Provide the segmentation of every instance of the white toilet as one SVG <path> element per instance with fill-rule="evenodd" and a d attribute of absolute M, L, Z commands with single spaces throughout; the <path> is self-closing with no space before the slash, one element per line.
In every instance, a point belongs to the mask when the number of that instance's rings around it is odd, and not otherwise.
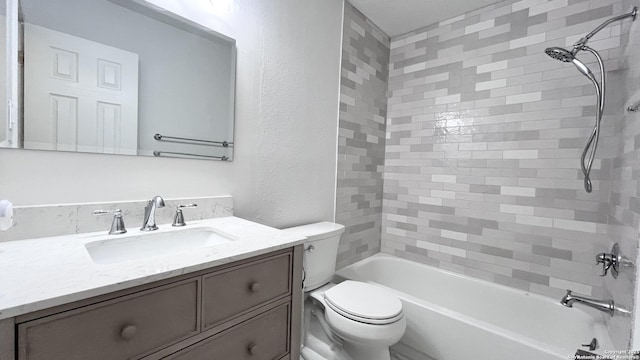
<path fill-rule="evenodd" d="M 305 313 L 304 315 L 305 347 L 301 353 L 306 360 L 318 360 L 322 359 L 339 360 L 347 359 L 360 360 L 390 360 L 389 347 L 400 340 L 406 330 L 406 320 L 403 313 L 401 301 L 390 291 L 372 284 L 348 280 L 336 285 L 330 282 L 334 275 L 339 243 L 342 234 L 345 230 L 344 226 L 329 222 L 323 222 L 286 229 L 284 230 L 308 237 L 304 247 L 305 251 L 303 256 L 304 270 Z"/>

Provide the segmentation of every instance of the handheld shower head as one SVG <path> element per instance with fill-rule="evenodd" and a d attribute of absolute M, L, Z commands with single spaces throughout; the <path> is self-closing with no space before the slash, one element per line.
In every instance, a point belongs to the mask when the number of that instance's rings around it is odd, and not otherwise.
<path fill-rule="evenodd" d="M 593 82 L 597 83 L 594 75 L 590 69 L 582 62 L 579 59 L 575 58 L 571 61 L 574 64 L 579 71 Z"/>
<path fill-rule="evenodd" d="M 575 57 L 573 53 L 563 48 L 557 47 L 550 47 L 552 48 L 547 48 L 545 51 L 546 54 L 554 59 L 564 62 L 570 62 L 575 59 Z"/>
<path fill-rule="evenodd" d="M 545 53 L 554 59 L 567 63 L 572 62 L 580 72 L 588 78 L 593 82 L 597 81 L 596 80 L 594 75 L 592 72 L 583 62 L 576 58 L 574 53 L 566 49 L 558 47 L 546 48 Z"/>

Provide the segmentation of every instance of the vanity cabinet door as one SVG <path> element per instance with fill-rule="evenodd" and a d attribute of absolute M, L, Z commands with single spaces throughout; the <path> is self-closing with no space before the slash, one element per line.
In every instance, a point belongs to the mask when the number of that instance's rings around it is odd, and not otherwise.
<path fill-rule="evenodd" d="M 289 351 L 289 342 L 290 304 L 285 304 L 218 334 L 204 340 L 164 359 L 174 360 L 273 360 L 282 359 Z"/>
<path fill-rule="evenodd" d="M 114 360 L 137 359 L 161 348 L 180 341 L 199 332 L 199 279 L 195 278 L 167 285 L 66 312 L 23 323 L 18 326 L 19 346 L 19 360 Z"/>
<path fill-rule="evenodd" d="M 292 254 L 290 252 L 272 257 L 207 275 L 203 276 L 203 329 L 207 329 L 246 311 L 291 294 Z"/>

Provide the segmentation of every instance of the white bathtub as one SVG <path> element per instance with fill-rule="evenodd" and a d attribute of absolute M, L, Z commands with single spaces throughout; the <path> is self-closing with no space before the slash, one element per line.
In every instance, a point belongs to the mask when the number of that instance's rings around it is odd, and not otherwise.
<path fill-rule="evenodd" d="M 391 290 L 402 300 L 408 323 L 406 333 L 401 342 L 401 347 L 414 350 L 437 360 L 460 360 L 467 359 L 490 360 L 566 360 L 583 344 L 589 343 L 593 337 L 598 339 L 601 348 L 596 352 L 613 349 L 601 316 L 597 313 L 591 314 L 584 311 L 577 305 L 573 308 L 564 307 L 556 300 L 465 276 L 385 254 L 378 254 L 338 271 L 338 277 L 379 284 Z"/>

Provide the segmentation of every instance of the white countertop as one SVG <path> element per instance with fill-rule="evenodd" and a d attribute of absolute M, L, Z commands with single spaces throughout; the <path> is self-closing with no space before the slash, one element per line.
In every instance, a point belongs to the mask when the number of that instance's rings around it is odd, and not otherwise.
<path fill-rule="evenodd" d="M 0 320 L 124 289 L 224 264 L 304 243 L 304 237 L 231 216 L 191 222 L 185 228 L 172 228 L 170 224 L 160 226 L 159 232 L 171 232 L 196 227 L 214 227 L 238 239 L 214 246 L 178 252 L 169 255 L 109 264 L 95 264 L 86 249 L 85 244 L 100 240 L 117 239 L 119 235 L 106 235 L 106 231 L 93 233 L 14 241 L 0 243 Z M 128 235 L 143 234 L 138 230 L 129 230 Z"/>

